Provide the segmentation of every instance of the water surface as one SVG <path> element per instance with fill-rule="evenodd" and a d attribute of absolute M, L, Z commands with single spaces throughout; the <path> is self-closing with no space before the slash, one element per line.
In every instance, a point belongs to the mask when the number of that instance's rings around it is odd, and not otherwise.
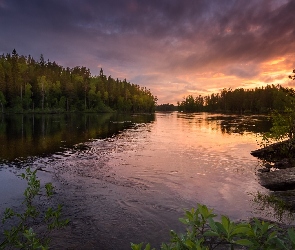
<path fill-rule="evenodd" d="M 1 146 L 2 169 L 13 169 L 30 165 L 41 168 L 49 172 L 57 188 L 56 200 L 65 204 L 64 212 L 72 221 L 71 226 L 58 236 L 54 243 L 57 248 L 79 249 L 82 245 L 85 249 L 95 249 L 99 245 L 101 249 L 112 249 L 119 245 L 121 249 L 129 249 L 129 242 L 149 241 L 155 246 L 169 239 L 169 228 L 180 232 L 184 230 L 177 218 L 183 215 L 183 209 L 195 207 L 197 203 L 203 203 L 214 209 L 216 213 L 228 215 L 233 220 L 247 219 L 258 214 L 250 194 L 259 191 L 267 193 L 259 184 L 255 173 L 260 166 L 258 160 L 250 155 L 251 150 L 257 149 L 257 133 L 269 131 L 270 123 L 265 116 L 247 116 L 200 113 L 188 114 L 174 112 L 151 115 L 120 116 L 110 115 L 83 115 L 79 117 L 49 116 L 12 118 L 15 122 L 8 123 L 4 121 L 1 125 Z M 11 128 L 18 132 L 8 133 Z"/>

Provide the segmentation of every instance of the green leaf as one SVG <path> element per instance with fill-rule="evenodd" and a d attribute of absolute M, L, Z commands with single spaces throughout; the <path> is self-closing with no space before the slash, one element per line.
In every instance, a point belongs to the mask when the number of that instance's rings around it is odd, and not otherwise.
<path fill-rule="evenodd" d="M 289 229 L 288 230 L 288 235 L 293 245 L 294 243 L 295 245 L 295 232 L 293 228 Z"/>
<path fill-rule="evenodd" d="M 212 218 L 208 218 L 208 222 L 210 227 L 213 231 L 217 232 L 218 229 L 213 219 Z"/>
<path fill-rule="evenodd" d="M 184 224 L 189 224 L 189 220 L 184 218 L 179 218 L 179 221 Z"/>
<path fill-rule="evenodd" d="M 222 215 L 221 219 L 222 225 L 226 232 L 229 233 L 229 230 L 230 222 L 228 217 Z"/>
<path fill-rule="evenodd" d="M 142 248 L 143 243 L 136 244 L 132 243 L 131 244 L 131 249 L 134 250 L 141 250 Z"/>
<path fill-rule="evenodd" d="M 46 183 L 45 186 L 47 196 L 49 197 L 53 195 L 53 191 L 54 189 L 52 183 Z"/>
<path fill-rule="evenodd" d="M 224 227 L 220 222 L 216 222 L 215 224 L 218 230 L 216 230 L 220 233 L 227 234 L 227 232 Z"/>
<path fill-rule="evenodd" d="M 189 249 L 191 249 L 196 245 L 189 239 L 188 238 L 185 242 L 185 244 L 188 248 L 189 246 Z"/>
<path fill-rule="evenodd" d="M 237 240 L 233 243 L 240 245 L 246 246 L 250 246 L 254 245 L 254 243 L 247 239 L 240 239 L 238 240 Z"/>
<path fill-rule="evenodd" d="M 286 247 L 283 240 L 280 239 L 276 237 L 277 238 L 273 238 L 272 240 L 272 244 L 274 241 L 276 245 L 276 249 L 281 249 L 288 250 L 290 249 Z"/>
<path fill-rule="evenodd" d="M 188 211 L 187 210 L 185 214 L 188 220 L 191 221 L 193 220 L 193 215 L 194 211 L 192 208 L 192 212 Z"/>
<path fill-rule="evenodd" d="M 272 239 L 277 237 L 277 232 L 275 231 L 271 233 L 270 233 L 267 238 L 268 241 Z"/>
<path fill-rule="evenodd" d="M 275 225 L 273 225 L 267 222 L 262 222 L 262 227 L 261 231 L 262 229 L 262 234 L 264 234 L 270 229 Z"/>
<path fill-rule="evenodd" d="M 209 230 L 203 233 L 205 234 L 202 235 L 209 237 L 217 237 L 220 235 L 218 233 L 214 231 Z"/>
<path fill-rule="evenodd" d="M 234 228 L 231 234 L 234 235 L 240 234 L 247 235 L 251 232 L 251 228 L 250 230 L 249 226 L 245 225 L 241 225 L 240 227 L 239 225 L 235 228 Z"/>

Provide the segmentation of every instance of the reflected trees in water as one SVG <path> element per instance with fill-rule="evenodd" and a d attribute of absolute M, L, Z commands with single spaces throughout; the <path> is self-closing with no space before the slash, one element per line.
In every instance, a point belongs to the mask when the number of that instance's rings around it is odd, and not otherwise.
<path fill-rule="evenodd" d="M 1 149 L 0 154 L 0 159 L 13 160 L 20 157 L 24 157 L 49 154 L 60 150 L 65 147 L 71 147 L 78 143 L 85 142 L 91 139 L 103 139 L 118 133 L 123 130 L 132 126 L 136 122 L 150 122 L 154 120 L 154 114 L 133 116 L 129 115 L 120 115 L 111 113 L 99 114 L 88 114 L 80 113 L 78 114 L 54 114 L 46 115 L 36 114 L 26 115 L 22 114 L 18 115 L 2 115 L 0 119 L 0 145 Z M 126 121 L 124 122 L 111 122 L 113 121 Z"/>

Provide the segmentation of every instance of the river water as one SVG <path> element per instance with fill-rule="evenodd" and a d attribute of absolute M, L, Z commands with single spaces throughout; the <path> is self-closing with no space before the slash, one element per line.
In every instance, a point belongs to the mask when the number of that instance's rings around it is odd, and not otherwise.
<path fill-rule="evenodd" d="M 255 172 L 260 168 L 260 162 L 249 153 L 257 148 L 258 134 L 269 130 L 271 124 L 266 116 L 249 116 L 201 113 L 187 114 L 174 112 L 148 115 L 92 115 L 88 114 L 74 115 L 21 116 L 3 117 L 0 123 L 0 178 L 1 194 L 0 213 L 8 204 L 17 207 L 24 184 L 16 175 L 28 166 L 38 167 L 42 169 L 39 173 L 41 180 L 53 182 L 56 188 L 55 203 L 62 203 L 64 207 L 64 215 L 71 220 L 70 226 L 59 232 L 53 234 L 53 249 L 130 249 L 130 242 L 151 242 L 152 246 L 159 247 L 160 243 L 169 240 L 169 229 L 182 233 L 185 229 L 177 219 L 183 215 L 184 209 L 189 209 L 201 203 L 213 208 L 215 213 L 227 215 L 234 220 L 245 220 L 255 216 L 271 219 L 266 211 L 260 211 L 252 200 L 257 191 L 268 194 L 268 190 L 260 186 Z"/>

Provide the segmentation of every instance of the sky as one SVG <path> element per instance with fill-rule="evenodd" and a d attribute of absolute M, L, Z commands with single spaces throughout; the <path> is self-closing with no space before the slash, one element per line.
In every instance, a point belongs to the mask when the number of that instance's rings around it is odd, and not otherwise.
<path fill-rule="evenodd" d="M 91 70 L 92 75 L 98 75 L 102 67 L 105 75 L 124 80 L 146 87 L 158 98 L 158 104 L 167 103 L 175 104 L 186 96 L 205 95 L 218 92 L 224 88 L 252 88 L 274 84 L 280 84 L 287 87 L 295 87 L 295 82 L 287 78 L 295 67 L 295 0 L 289 0 L 103 0 L 0 0 L 0 53 L 11 53 L 14 48 L 19 55 L 30 55 L 39 61 L 40 55 L 65 67 L 85 66 Z"/>

